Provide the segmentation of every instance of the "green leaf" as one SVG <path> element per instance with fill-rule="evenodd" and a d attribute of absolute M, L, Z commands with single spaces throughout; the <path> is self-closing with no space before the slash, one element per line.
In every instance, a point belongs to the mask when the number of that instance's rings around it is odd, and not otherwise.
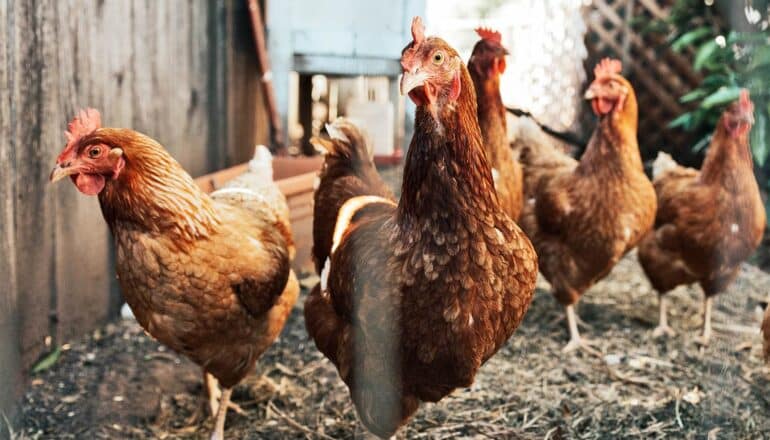
<path fill-rule="evenodd" d="M 730 77 L 727 75 L 714 73 L 709 75 L 705 77 L 701 83 L 700 87 L 706 89 L 714 89 L 723 86 L 730 85 L 731 81 Z"/>
<path fill-rule="evenodd" d="M 689 129 L 693 117 L 691 112 L 689 112 L 681 115 L 676 118 L 670 122 L 666 125 L 670 128 L 682 127 L 686 130 Z"/>
<path fill-rule="evenodd" d="M 692 151 L 698 153 L 700 152 L 707 147 L 710 143 L 712 138 L 712 134 L 707 134 L 702 138 L 692 147 Z"/>
<path fill-rule="evenodd" d="M 693 66 L 695 70 L 701 70 L 718 52 L 719 47 L 715 40 L 710 40 L 702 45 L 698 50 L 696 54 Z"/>
<path fill-rule="evenodd" d="M 682 103 L 688 103 L 702 98 L 708 95 L 710 92 L 706 90 L 698 88 L 680 97 L 679 101 Z"/>
<path fill-rule="evenodd" d="M 741 89 L 740 87 L 721 87 L 716 91 L 704 99 L 701 104 L 701 108 L 708 109 L 734 101 L 738 99 L 740 95 Z"/>
<path fill-rule="evenodd" d="M 766 112 L 758 112 L 755 116 L 755 123 L 751 133 L 751 149 L 754 157 L 759 167 L 763 167 L 767 161 L 770 150 L 768 144 L 767 127 L 768 117 Z"/>
<path fill-rule="evenodd" d="M 712 29 L 707 26 L 702 26 L 691 31 L 684 33 L 671 43 L 671 47 L 673 51 L 679 52 L 686 47 L 689 46 L 706 37 L 712 35 Z"/>
<path fill-rule="evenodd" d="M 59 358 L 61 354 L 61 350 L 58 346 L 56 349 L 47 355 L 42 359 L 33 367 L 32 372 L 34 374 L 41 372 L 51 367 L 56 363 Z"/>

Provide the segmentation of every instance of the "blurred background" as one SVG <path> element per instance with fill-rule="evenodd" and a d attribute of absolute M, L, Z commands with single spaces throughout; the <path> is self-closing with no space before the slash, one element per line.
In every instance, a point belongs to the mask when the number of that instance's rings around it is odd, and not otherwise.
<path fill-rule="evenodd" d="M 347 116 L 368 130 L 379 165 L 397 167 L 411 138 L 413 106 L 398 94 L 401 49 L 410 41 L 409 24 L 414 15 L 424 16 L 428 34 L 444 37 L 467 60 L 477 37 L 473 28 L 487 26 L 500 30 L 510 55 L 501 86 L 505 105 L 530 112 L 542 123 L 585 142 L 596 121 L 581 97 L 594 64 L 605 55 L 618 58 L 636 91 L 640 107 L 639 142 L 646 161 L 663 149 L 685 164 L 698 166 L 722 108 L 738 97 L 739 88 L 750 88 L 757 118 L 751 136 L 757 176 L 763 192 L 770 188 L 770 54 L 767 0 L 293 0 L 62 0 L 0 0 L 0 309 L 0 413 L 16 419 L 28 372 L 67 341 L 89 332 L 118 315 L 121 304 L 106 226 L 98 214 L 97 199 L 80 196 L 68 186 L 48 187 L 48 174 L 64 141 L 66 123 L 79 107 L 100 108 L 105 125 L 131 127 L 158 139 L 203 186 L 217 177 L 210 176 L 249 160 L 256 144 L 267 144 L 277 155 L 276 174 L 289 198 L 299 243 L 308 245 L 313 172 L 320 162 L 308 140 L 338 116 Z M 768 245 L 756 257 L 761 266 L 768 267 Z M 572 149 L 579 154 L 582 142 L 576 142 Z"/>

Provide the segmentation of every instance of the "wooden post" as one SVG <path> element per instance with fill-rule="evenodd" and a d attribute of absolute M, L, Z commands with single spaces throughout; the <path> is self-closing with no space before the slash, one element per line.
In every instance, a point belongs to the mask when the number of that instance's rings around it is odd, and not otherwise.
<path fill-rule="evenodd" d="M 11 120 L 11 100 L 9 95 L 14 72 L 11 63 L 0 62 L 0 170 L 0 235 L 0 280 L 3 284 L 0 288 L 0 362 L 3 372 L 0 376 L 0 414 L 5 414 L 9 422 L 14 423 L 18 418 L 17 399 L 20 395 L 22 382 L 19 337 L 19 324 L 18 293 L 16 281 L 15 238 L 15 225 L 14 212 L 16 171 L 14 165 L 14 148 L 12 144 L 15 134 L 14 125 Z M 9 14 L 13 12 L 8 2 L 0 1 L 0 39 L 5 40 L 11 30 L 6 27 Z M 0 44 L 0 60 L 15 60 L 14 44 Z M 0 436 L 9 431 L 4 420 L 0 418 Z"/>
<path fill-rule="evenodd" d="M 277 106 L 272 80 L 272 72 L 269 60 L 269 56 L 266 45 L 262 12 L 258 0 L 248 0 L 252 26 L 257 55 L 262 73 L 261 80 L 271 126 L 271 147 L 274 149 L 279 149 L 286 146 L 284 134 L 279 112 Z"/>

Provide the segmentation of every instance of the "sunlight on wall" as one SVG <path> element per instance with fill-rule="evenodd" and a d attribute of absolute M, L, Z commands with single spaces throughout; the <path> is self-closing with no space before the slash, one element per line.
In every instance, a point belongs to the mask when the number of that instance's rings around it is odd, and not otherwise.
<path fill-rule="evenodd" d="M 473 29 L 481 25 L 494 28 L 502 33 L 504 44 L 511 53 L 501 83 L 501 94 L 506 104 L 530 111 L 541 120 L 558 128 L 569 128 L 576 122 L 582 86 L 586 78 L 582 62 L 587 55 L 583 40 L 586 29 L 580 11 L 586 0 L 427 0 L 426 18 L 428 34 L 440 35 L 459 51 L 464 60 L 468 59 L 473 46 L 478 39 Z"/>

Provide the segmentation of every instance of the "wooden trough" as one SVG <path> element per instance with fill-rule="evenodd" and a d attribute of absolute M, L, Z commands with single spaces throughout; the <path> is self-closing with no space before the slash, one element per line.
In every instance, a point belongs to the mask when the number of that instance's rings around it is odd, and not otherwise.
<path fill-rule="evenodd" d="M 319 156 L 314 157 L 273 157 L 273 164 L 274 179 L 279 188 L 286 197 L 290 212 L 290 220 L 297 250 L 294 266 L 295 272 L 314 271 L 311 258 L 312 237 L 313 199 L 313 186 L 323 159 Z M 249 164 L 245 163 L 194 179 L 201 189 L 208 193 L 220 187 L 226 182 L 243 173 L 247 170 Z"/>

